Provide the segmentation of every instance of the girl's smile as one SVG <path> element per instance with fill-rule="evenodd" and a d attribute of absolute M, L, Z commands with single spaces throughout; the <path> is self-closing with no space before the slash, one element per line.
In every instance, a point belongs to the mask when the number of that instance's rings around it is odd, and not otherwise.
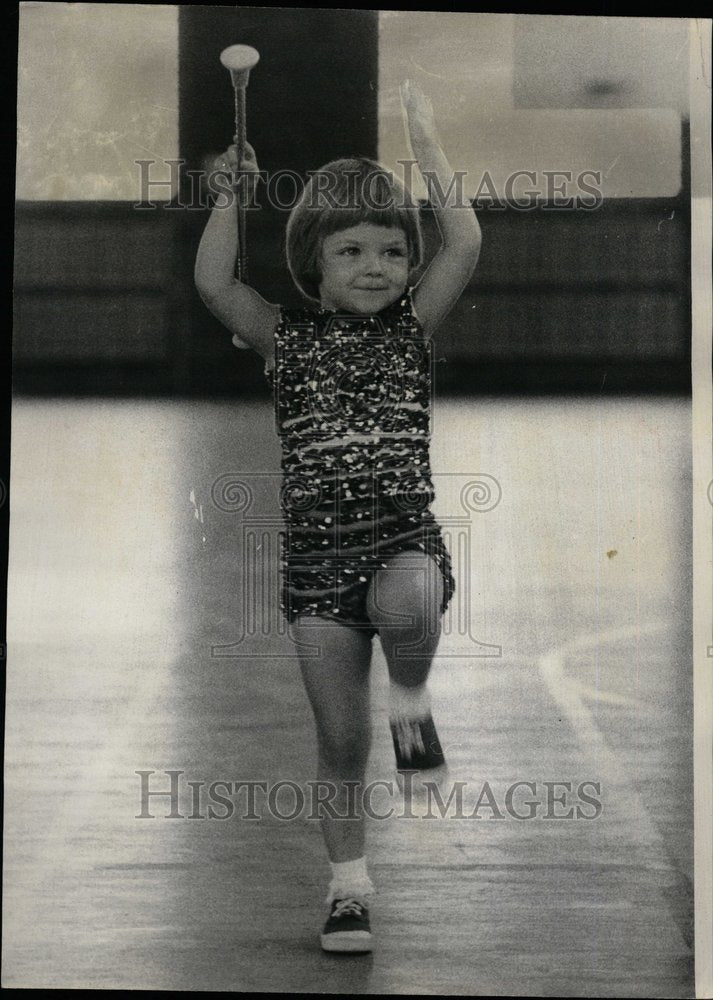
<path fill-rule="evenodd" d="M 400 297 L 406 286 L 409 269 L 409 254 L 406 236 L 402 229 L 381 226 L 370 223 L 361 223 L 355 226 L 331 234 L 323 239 L 321 253 L 321 268 L 320 299 L 323 307 L 363 315 L 378 313 Z"/>

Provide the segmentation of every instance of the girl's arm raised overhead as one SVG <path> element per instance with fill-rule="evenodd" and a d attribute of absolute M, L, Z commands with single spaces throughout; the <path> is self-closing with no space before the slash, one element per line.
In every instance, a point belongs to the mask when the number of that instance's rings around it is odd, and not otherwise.
<path fill-rule="evenodd" d="M 198 292 L 208 308 L 234 336 L 233 341 L 237 346 L 253 348 L 266 359 L 272 356 L 274 331 L 280 312 L 279 306 L 268 303 L 255 290 L 233 277 L 238 249 L 237 208 L 237 192 L 230 197 L 224 193 L 218 196 L 199 246 L 195 267 L 195 282 Z M 254 152 L 250 146 L 246 146 L 246 156 L 242 164 L 242 171 L 257 171 Z M 225 156 L 228 168 L 235 172 L 237 164 L 234 145 Z"/>
<path fill-rule="evenodd" d="M 402 99 L 406 110 L 410 143 L 419 167 L 429 190 L 430 199 L 441 237 L 441 247 L 422 276 L 414 292 L 414 307 L 427 336 L 431 335 L 459 298 L 473 273 L 479 256 L 481 244 L 481 230 L 473 209 L 467 201 L 461 201 L 462 195 L 452 169 L 438 141 L 431 102 L 418 87 L 408 81 L 401 88 Z"/>

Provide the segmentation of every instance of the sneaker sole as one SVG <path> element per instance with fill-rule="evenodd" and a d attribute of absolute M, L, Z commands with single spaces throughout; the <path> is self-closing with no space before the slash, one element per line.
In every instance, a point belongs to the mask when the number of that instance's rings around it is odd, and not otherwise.
<path fill-rule="evenodd" d="M 348 953 L 366 953 L 372 951 L 372 937 L 369 931 L 336 931 L 331 933 L 321 935 L 321 946 L 324 951 Z"/>
<path fill-rule="evenodd" d="M 391 723 L 391 730 L 396 762 L 397 771 L 427 771 L 446 766 L 445 758 L 432 717 L 430 717 L 421 723 L 420 730 L 424 745 L 424 750 L 414 749 L 408 758 L 402 754 L 397 737 L 395 727 Z"/>

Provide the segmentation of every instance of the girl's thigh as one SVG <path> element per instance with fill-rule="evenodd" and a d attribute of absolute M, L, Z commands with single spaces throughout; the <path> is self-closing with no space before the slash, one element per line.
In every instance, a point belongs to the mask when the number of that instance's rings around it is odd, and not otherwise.
<path fill-rule="evenodd" d="M 336 729 L 363 728 L 369 715 L 369 677 L 372 649 L 372 635 L 319 616 L 299 616 L 293 625 L 293 635 L 298 645 L 301 672 L 306 691 L 314 712 L 318 727 L 331 730 Z"/>

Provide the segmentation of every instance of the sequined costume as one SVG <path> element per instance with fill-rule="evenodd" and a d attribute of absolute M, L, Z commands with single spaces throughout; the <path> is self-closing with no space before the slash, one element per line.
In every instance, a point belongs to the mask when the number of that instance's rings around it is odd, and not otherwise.
<path fill-rule="evenodd" d="M 430 507 L 434 494 L 429 461 L 431 382 L 431 343 L 425 337 L 412 308 L 410 291 L 376 316 L 358 317 L 325 309 L 283 309 L 275 333 L 275 366 L 264 371 L 273 388 L 277 430 L 281 439 L 283 479 L 280 502 L 287 531 L 281 534 L 281 610 L 290 622 L 300 615 L 320 615 L 376 634 L 365 609 L 370 577 L 398 551 L 427 551 L 444 580 L 443 613 L 455 590 L 450 557 Z"/>

